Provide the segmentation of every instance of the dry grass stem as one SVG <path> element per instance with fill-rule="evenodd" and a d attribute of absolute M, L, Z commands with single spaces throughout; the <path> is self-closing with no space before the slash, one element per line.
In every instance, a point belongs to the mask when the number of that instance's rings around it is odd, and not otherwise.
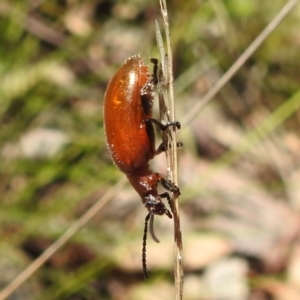
<path fill-rule="evenodd" d="M 279 25 L 284 19 L 292 10 L 299 1 L 297 0 L 289 0 L 286 4 L 266 27 L 248 47 L 242 54 L 228 70 L 216 83 L 193 108 L 189 113 L 185 115 L 184 119 L 182 121 L 183 126 L 190 123 L 197 115 L 209 102 L 224 86 L 236 73 L 252 55 L 262 44 L 268 37 Z"/>
<path fill-rule="evenodd" d="M 124 176 L 117 184 L 108 191 L 80 218 L 58 239 L 49 247 L 21 273 L 7 286 L 0 292 L 0 300 L 3 300 L 10 296 L 13 292 L 36 272 L 48 259 L 70 240 L 78 231 L 84 227 L 87 222 L 91 220 L 98 212 L 102 210 L 105 205 L 123 188 L 126 182 L 126 177 Z"/>
<path fill-rule="evenodd" d="M 160 4 L 163 21 L 167 50 L 165 55 L 163 40 L 157 24 L 156 23 L 157 40 L 160 51 L 162 65 L 162 69 L 164 81 L 162 85 L 166 83 L 166 90 L 162 86 L 159 89 L 160 109 L 161 113 L 166 115 L 160 117 L 163 119 L 167 118 L 167 120 L 176 121 L 175 111 L 174 90 L 173 59 L 169 27 L 167 8 L 165 0 L 160 0 Z M 183 296 L 183 254 L 182 239 L 180 227 L 179 207 L 178 202 L 178 198 L 176 195 L 173 205 L 174 229 L 174 238 L 175 242 L 174 247 L 174 267 L 175 289 L 175 299 L 180 300 Z M 163 136 L 163 142 L 167 143 L 167 145 L 171 145 L 170 149 L 167 151 L 168 171 L 169 179 L 178 186 L 177 148 L 176 130 L 170 130 L 166 136 Z M 165 109 L 165 102 L 167 107 Z"/>

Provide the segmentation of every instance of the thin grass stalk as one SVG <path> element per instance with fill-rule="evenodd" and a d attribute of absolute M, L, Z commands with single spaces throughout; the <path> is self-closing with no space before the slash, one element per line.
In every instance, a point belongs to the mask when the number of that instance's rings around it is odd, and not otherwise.
<path fill-rule="evenodd" d="M 166 88 L 161 87 L 159 93 L 160 103 L 161 113 L 162 114 L 166 115 L 167 121 L 176 121 L 174 93 L 173 58 L 169 27 L 167 7 L 165 0 L 160 0 L 160 4 L 166 43 L 166 52 L 165 50 L 162 36 L 160 32 L 158 24 L 156 23 L 157 40 L 160 51 L 162 66 L 163 77 Z M 172 208 L 174 221 L 174 270 L 175 292 L 175 300 L 181 300 L 183 296 L 183 282 L 184 278 L 183 265 L 183 254 L 182 237 L 180 227 L 180 220 L 178 200 L 178 196 L 175 196 L 172 204 Z M 163 142 L 171 146 L 167 151 L 168 177 L 174 184 L 178 186 L 177 146 L 176 130 L 171 130 L 166 133 L 166 136 L 163 135 Z M 161 119 L 165 116 L 161 115 Z"/>
<path fill-rule="evenodd" d="M 73 224 L 65 233 L 50 246 L 36 259 L 7 286 L 0 292 L 0 300 L 4 300 L 8 297 L 17 289 L 28 279 L 51 257 L 63 246 L 81 229 L 85 226 L 87 222 L 91 220 L 98 212 L 102 210 L 105 205 L 123 188 L 126 182 L 126 176 L 119 180 L 117 184 L 108 191 L 83 215 L 76 221 Z"/>

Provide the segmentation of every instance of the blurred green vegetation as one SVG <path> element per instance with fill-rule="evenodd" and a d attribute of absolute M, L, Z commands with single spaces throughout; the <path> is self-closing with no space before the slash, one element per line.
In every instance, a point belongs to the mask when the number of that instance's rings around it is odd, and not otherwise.
<path fill-rule="evenodd" d="M 59 237 L 106 191 L 122 176 L 112 163 L 106 148 L 102 120 L 102 103 L 107 82 L 127 57 L 139 53 L 145 58 L 157 55 L 154 21 L 160 18 L 158 1 L 113 1 L 97 0 L 83 1 L 3 0 L 0 4 L 0 153 L 1 157 L 0 178 L 0 275 L 0 287 L 4 287 Z M 222 156 L 232 149 L 236 156 L 223 156 L 222 166 L 252 180 L 251 188 L 261 187 L 275 205 L 280 201 L 291 214 L 299 212 L 300 201 L 290 197 L 298 188 L 290 179 L 296 172 L 300 162 L 299 120 L 298 99 L 287 115 L 279 109 L 299 91 L 300 68 L 299 55 L 299 8 L 298 6 L 264 43 L 205 110 L 213 119 L 201 115 L 181 132 L 180 138 L 185 144 L 180 156 L 183 215 L 188 220 L 182 233 L 207 231 L 228 234 L 209 222 L 216 216 L 222 218 L 224 212 L 230 214 L 224 207 L 231 194 L 209 185 L 199 191 L 199 185 L 208 173 L 208 182 L 218 171 L 214 171 Z M 128 185 L 121 195 L 99 214 L 25 284 L 14 295 L 22 299 L 146 299 L 163 298 L 152 291 L 159 281 L 172 282 L 172 269 L 154 268 L 150 284 L 144 281 L 140 268 L 126 268 L 116 257 L 127 259 L 126 244 L 133 243 L 138 254 L 141 248 L 142 230 L 145 211 L 137 195 Z M 178 120 L 182 119 L 208 89 L 232 64 L 282 7 L 286 1 L 231 0 L 181 1 L 168 1 L 175 76 L 182 85 L 175 86 L 180 92 L 176 100 Z M 261 254 L 243 251 L 239 247 L 229 254 L 239 253 L 248 263 L 254 277 L 252 292 L 262 291 L 259 299 L 280 299 L 258 279 L 264 276 L 287 275 L 287 259 L 277 268 L 268 266 Z M 254 129 L 260 137 L 251 142 L 247 149 L 234 148 Z M 158 221 L 157 226 L 161 236 L 172 236 L 171 225 Z M 271 121 L 271 130 L 259 125 L 278 108 L 279 112 Z M 248 260 L 249 255 L 263 265 L 258 272 Z M 202 272 L 205 267 L 186 270 L 187 275 Z M 291 241 L 280 237 L 277 242 L 285 241 L 288 250 L 294 246 Z M 245 190 L 232 189 L 241 194 L 248 193 L 251 189 L 247 185 Z M 179 77 L 188 73 L 187 86 Z M 196 75 L 188 72 L 197 64 Z M 206 299 L 199 295 L 185 299 Z M 228 129 L 235 131 L 232 135 L 226 136 Z M 136 290 L 145 288 L 149 289 L 140 294 Z M 263 142 L 264 148 L 257 147 L 257 142 Z M 205 139 L 201 134 L 203 129 L 207 130 Z M 203 173 L 201 164 L 204 160 L 206 164 Z"/>

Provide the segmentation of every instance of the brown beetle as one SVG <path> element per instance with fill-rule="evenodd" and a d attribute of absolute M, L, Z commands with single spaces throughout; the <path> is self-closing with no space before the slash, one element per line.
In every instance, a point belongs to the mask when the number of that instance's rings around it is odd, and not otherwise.
<path fill-rule="evenodd" d="M 157 189 L 158 183 L 162 184 L 164 188 L 178 195 L 180 194 L 179 188 L 160 174 L 152 172 L 149 168 L 149 161 L 155 156 L 157 152 L 155 148 L 155 136 L 153 127 L 153 123 L 159 126 L 160 130 L 165 130 L 170 126 L 174 126 L 180 129 L 180 122 L 171 122 L 165 125 L 152 118 L 153 94 L 154 85 L 157 81 L 156 74 L 151 75 L 147 66 L 139 55 L 135 55 L 126 60 L 110 81 L 106 90 L 104 101 L 104 123 L 107 145 L 113 160 L 116 165 L 127 177 L 130 183 L 140 196 L 144 205 L 149 212 L 145 220 L 145 225 L 143 241 L 143 271 L 146 278 L 148 278 L 146 263 L 146 243 L 148 224 L 150 219 L 150 232 L 154 240 L 158 241 L 153 232 L 153 223 L 154 215 L 166 215 L 172 219 L 172 215 L 161 200 L 166 197 L 170 204 L 171 196 L 166 192 L 159 195 Z M 154 74 L 157 69 L 157 61 L 154 59 Z"/>

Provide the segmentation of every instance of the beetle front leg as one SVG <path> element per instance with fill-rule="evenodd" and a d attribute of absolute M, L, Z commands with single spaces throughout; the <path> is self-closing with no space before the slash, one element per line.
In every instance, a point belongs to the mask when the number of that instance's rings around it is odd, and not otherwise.
<path fill-rule="evenodd" d="M 166 192 L 159 195 L 160 198 L 166 198 L 171 209 L 172 211 L 171 198 L 168 192 Z"/>

